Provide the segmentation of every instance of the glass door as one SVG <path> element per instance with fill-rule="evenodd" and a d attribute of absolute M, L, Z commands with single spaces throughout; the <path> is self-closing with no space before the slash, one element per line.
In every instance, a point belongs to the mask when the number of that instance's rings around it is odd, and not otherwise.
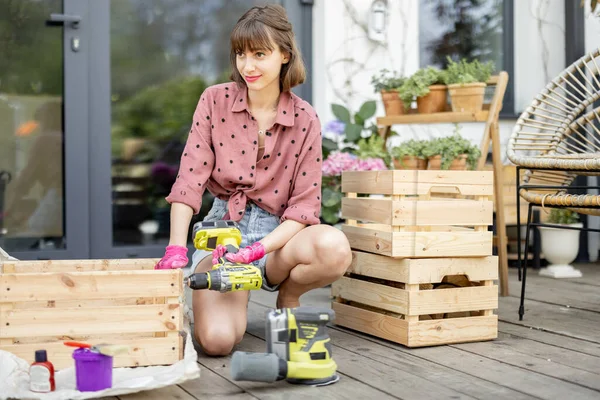
<path fill-rule="evenodd" d="M 257 0 L 233 0 L 229 1 L 199 0 L 174 1 L 170 0 L 114 0 L 103 2 L 91 2 L 93 48 L 97 50 L 92 56 L 90 66 L 93 78 L 91 90 L 91 137 L 92 210 L 91 253 L 94 258 L 160 257 L 169 239 L 170 207 L 165 200 L 176 177 L 180 158 L 199 97 L 207 86 L 229 80 L 230 69 L 229 52 L 229 33 L 241 15 L 252 6 L 264 2 Z M 205 192 L 201 213 L 193 219 L 192 224 L 205 215 L 212 205 L 212 196 Z"/>
<path fill-rule="evenodd" d="M 88 98 L 87 89 L 87 1 L 69 0 L 0 0 L 0 150 L 0 246 L 11 255 L 20 259 L 51 259 L 84 258 L 89 256 L 89 203 L 87 151 Z"/>

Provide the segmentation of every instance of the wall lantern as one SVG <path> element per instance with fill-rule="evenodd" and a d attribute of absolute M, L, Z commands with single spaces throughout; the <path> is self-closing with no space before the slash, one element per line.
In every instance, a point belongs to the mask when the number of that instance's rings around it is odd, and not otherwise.
<path fill-rule="evenodd" d="M 371 5 L 370 9 L 368 25 L 368 36 L 370 40 L 384 43 L 386 40 L 386 36 L 388 13 L 388 4 L 387 0 L 374 0 Z"/>

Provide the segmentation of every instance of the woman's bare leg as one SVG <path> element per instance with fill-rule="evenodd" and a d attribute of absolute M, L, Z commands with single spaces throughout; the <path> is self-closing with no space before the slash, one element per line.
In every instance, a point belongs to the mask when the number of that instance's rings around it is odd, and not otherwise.
<path fill-rule="evenodd" d="M 281 283 L 276 306 L 278 308 L 299 306 L 299 299 L 301 295 L 312 289 L 325 286 L 339 279 L 346 271 L 352 260 L 351 248 L 345 235 L 339 230 L 328 225 L 311 225 L 299 232 L 282 248 L 270 254 L 267 258 L 266 273 L 269 283 L 275 285 Z"/>
<path fill-rule="evenodd" d="M 207 290 L 197 290 L 193 292 L 194 334 L 197 341 L 207 355 L 216 356 L 225 356 L 231 353 L 233 347 L 242 340 L 247 326 L 247 308 L 249 293 L 244 291 L 225 293 Z M 204 272 L 212 269 L 212 256 L 207 256 L 199 262 L 195 272 Z"/>

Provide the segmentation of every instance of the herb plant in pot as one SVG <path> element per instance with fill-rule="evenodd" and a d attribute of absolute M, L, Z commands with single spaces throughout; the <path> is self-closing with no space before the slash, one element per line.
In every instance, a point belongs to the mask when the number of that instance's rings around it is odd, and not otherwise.
<path fill-rule="evenodd" d="M 486 83 L 489 79 L 494 68 L 493 62 L 481 63 L 477 60 L 469 62 L 464 59 L 457 63 L 448 57 L 448 65 L 445 72 L 445 79 L 450 96 L 452 111 L 457 112 L 477 112 L 482 110 L 485 92 Z"/>
<path fill-rule="evenodd" d="M 472 145 L 470 141 L 462 137 L 457 130 L 452 136 L 436 138 L 428 142 L 423 151 L 423 155 L 428 158 L 428 170 L 435 170 L 440 169 L 443 170 L 460 170 L 475 169 L 481 154 L 479 147 Z"/>
<path fill-rule="evenodd" d="M 579 251 L 580 231 L 578 230 L 539 226 L 541 238 L 541 250 L 549 264 L 547 267 L 540 269 L 539 275 L 557 278 L 575 278 L 583 276 L 581 272 L 570 265 L 576 258 Z M 577 213 L 567 209 L 552 209 L 548 218 L 547 223 L 581 228 L 583 224 L 579 222 L 579 216 Z"/>
<path fill-rule="evenodd" d="M 405 81 L 405 78 L 397 75 L 397 74 L 386 69 L 382 69 L 378 74 L 373 76 L 371 80 L 375 92 L 381 94 L 385 110 L 387 116 L 404 114 L 405 110 L 399 95 L 399 89 Z"/>
<path fill-rule="evenodd" d="M 429 113 L 442 112 L 446 110 L 447 100 L 447 88 L 444 83 L 445 79 L 445 72 L 432 67 L 420 69 L 407 79 L 400 88 L 400 96 L 404 104 L 405 109 L 409 109 L 414 96 L 416 97 L 418 113 Z"/>
<path fill-rule="evenodd" d="M 390 151 L 395 169 L 426 170 L 427 168 L 427 160 L 423 155 L 423 149 L 427 146 L 427 141 L 412 139 L 401 143 L 397 146 L 393 147 Z"/>

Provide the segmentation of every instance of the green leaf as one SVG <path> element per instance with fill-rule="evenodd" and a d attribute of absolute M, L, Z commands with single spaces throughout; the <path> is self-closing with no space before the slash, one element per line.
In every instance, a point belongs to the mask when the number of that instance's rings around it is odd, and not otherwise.
<path fill-rule="evenodd" d="M 323 208 L 322 209 L 322 216 L 323 220 L 329 224 L 333 224 L 337 223 L 339 219 L 339 215 L 338 213 L 339 209 Z"/>
<path fill-rule="evenodd" d="M 337 119 L 347 124 L 351 123 L 350 118 L 350 113 L 347 108 L 341 105 L 337 104 L 332 104 L 331 108 L 333 113 Z"/>
<path fill-rule="evenodd" d="M 376 102 L 374 101 L 366 101 L 361 107 L 358 113 L 364 121 L 365 121 L 375 115 L 376 109 Z"/>
<path fill-rule="evenodd" d="M 345 129 L 346 140 L 350 142 L 354 142 L 358 141 L 361 137 L 362 128 L 360 125 L 352 124 L 346 124 Z"/>
<path fill-rule="evenodd" d="M 357 113 L 354 115 L 355 123 L 358 125 L 364 126 L 364 122 L 365 122 L 361 115 L 358 113 Z"/>
<path fill-rule="evenodd" d="M 341 202 L 342 198 L 342 194 L 338 191 L 334 191 L 328 188 L 323 189 L 322 197 L 323 195 L 322 201 L 322 205 L 326 207 L 331 207 L 335 206 Z"/>
<path fill-rule="evenodd" d="M 333 151 L 337 149 L 337 144 L 332 140 L 328 138 L 323 138 L 322 141 L 322 147 L 326 149 L 326 150 Z"/>

